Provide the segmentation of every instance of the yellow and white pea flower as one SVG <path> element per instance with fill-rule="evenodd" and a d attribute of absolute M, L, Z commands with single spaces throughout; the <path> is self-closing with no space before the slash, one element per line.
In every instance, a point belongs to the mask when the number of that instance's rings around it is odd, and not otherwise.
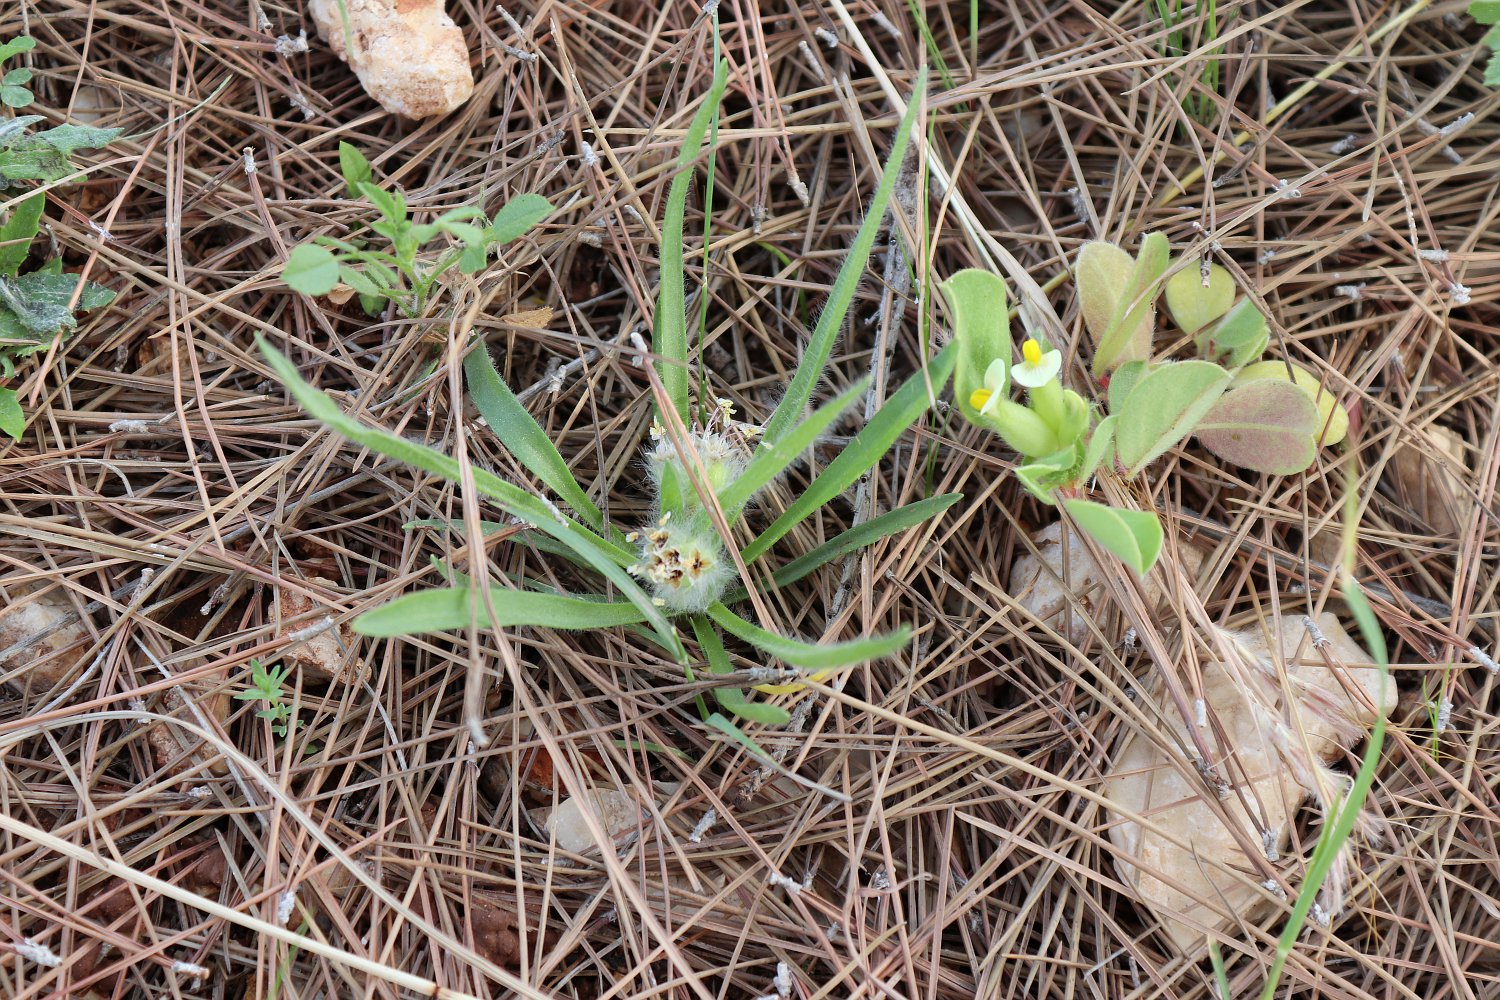
<path fill-rule="evenodd" d="M 969 404 L 975 410 L 984 415 L 992 415 L 1005 396 L 1006 382 L 1006 361 L 997 357 L 986 369 L 982 386 L 971 393 Z"/>
<path fill-rule="evenodd" d="M 1011 370 L 1011 376 L 1016 383 L 1029 389 L 1036 389 L 1051 382 L 1057 378 L 1061 370 L 1062 360 L 1060 352 L 1055 349 L 1044 352 L 1036 339 L 1027 339 L 1022 346 L 1023 361 L 1013 366 Z"/>

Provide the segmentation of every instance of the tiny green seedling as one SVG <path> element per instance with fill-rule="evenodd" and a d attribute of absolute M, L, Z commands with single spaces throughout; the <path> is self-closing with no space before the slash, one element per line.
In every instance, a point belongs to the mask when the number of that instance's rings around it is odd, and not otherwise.
<path fill-rule="evenodd" d="M 524 193 L 509 201 L 492 219 L 486 220 L 483 209 L 473 206 L 450 209 L 429 223 L 413 223 L 403 193 L 375 184 L 371 165 L 358 149 L 343 141 L 339 147 L 341 172 L 350 195 L 364 198 L 377 208 L 381 217 L 369 223 L 369 229 L 386 242 L 388 249 L 375 249 L 366 241 L 319 236 L 294 248 L 282 270 L 282 280 L 295 291 L 314 296 L 327 295 L 341 282 L 357 293 L 366 312 L 374 316 L 390 301 L 409 319 L 422 316 L 441 278 L 456 265 L 463 274 L 475 274 L 485 267 L 492 249 L 517 239 L 552 212 L 552 205 L 542 196 Z M 444 235 L 454 243 L 434 245 Z"/>
<path fill-rule="evenodd" d="M 31 90 L 26 86 L 31 80 L 33 75 L 31 69 L 20 67 L 7 70 L 3 66 L 11 57 L 35 49 L 36 43 L 32 37 L 22 35 L 0 45 L 0 104 L 13 109 L 25 107 L 32 103 L 34 96 Z"/>
<path fill-rule="evenodd" d="M 1166 237 L 1149 233 L 1135 257 L 1112 243 L 1092 242 L 1080 250 L 1074 272 L 1082 317 L 1094 346 L 1091 370 L 1108 392 L 1104 407 L 1095 409 L 1078 393 L 1061 385 L 1061 353 L 1032 338 L 1022 344 L 1022 361 L 1014 363 L 1005 307 L 1006 287 L 996 275 L 973 269 L 960 272 L 943 285 L 960 351 L 956 376 L 958 410 L 971 422 L 995 432 L 1025 459 L 1015 472 L 1027 490 L 1048 504 L 1060 501 L 1077 526 L 1141 574 L 1151 567 L 1160 551 L 1163 533 L 1154 513 L 1112 508 L 1078 497 L 1083 484 L 1101 470 L 1117 469 L 1126 478 L 1139 475 L 1149 464 L 1192 434 L 1208 451 L 1237 466 L 1284 476 L 1310 467 L 1319 447 L 1338 443 L 1347 433 L 1348 414 L 1312 373 L 1283 361 L 1257 361 L 1269 343 L 1267 322 L 1249 299 L 1238 299 L 1234 279 L 1222 267 L 1183 259 L 1172 269 Z M 1157 302 L 1164 290 L 1167 311 L 1180 331 L 1192 337 L 1200 359 L 1156 362 L 1152 358 Z M 1012 385 L 1027 389 L 1025 405 L 1010 398 Z"/>
<path fill-rule="evenodd" d="M 695 160 L 727 83 L 727 64 L 719 62 L 709 96 L 688 127 L 667 200 L 661 248 L 661 283 L 652 338 L 657 414 L 647 460 L 655 501 L 650 523 L 630 534 L 607 522 L 545 431 L 503 380 L 484 345 L 474 344 L 464 363 L 467 387 L 476 407 L 504 446 L 572 512 L 481 469 L 471 469 L 473 485 L 490 503 L 530 528 L 524 537 L 532 546 L 596 574 L 618 597 L 560 593 L 539 579 L 517 579 L 511 587 L 480 587 L 446 567 L 450 587 L 415 592 L 355 619 L 355 630 L 369 636 L 400 636 L 455 629 L 542 626 L 557 629 L 596 629 L 639 626 L 690 671 L 679 623 L 689 626 L 712 677 L 734 672 L 719 629 L 789 668 L 763 668 L 750 680 L 757 689 L 771 694 L 800 689 L 799 676 L 817 678 L 830 671 L 890 655 L 910 642 L 911 629 L 842 642 L 814 643 L 779 636 L 730 609 L 748 599 L 749 579 L 740 580 L 739 565 L 754 566 L 777 542 L 868 473 L 930 405 L 929 385 L 940 392 L 955 367 L 956 349 L 950 346 L 897 389 L 845 449 L 826 464 L 780 516 L 732 556 L 732 533 L 758 495 L 810 449 L 866 392 L 863 380 L 808 414 L 812 392 L 823 377 L 893 192 L 911 134 L 920 88 L 903 119 L 867 215 L 783 398 L 763 427 L 741 424 L 726 401 L 705 398 L 693 407 L 682 250 L 685 205 Z M 330 397 L 305 383 L 287 358 L 263 346 L 271 366 L 305 410 L 356 444 L 454 481 L 461 479 L 458 464 L 443 453 L 349 418 Z M 915 502 L 865 521 L 770 573 L 774 585 L 786 586 L 832 562 L 939 514 L 962 497 L 952 493 Z M 762 724 L 784 724 L 790 714 L 727 683 L 714 689 L 720 708 L 736 718 Z M 699 707 L 704 722 L 754 750 L 760 749 L 725 715 Z"/>
<path fill-rule="evenodd" d="M 256 717 L 270 721 L 272 731 L 277 737 L 286 738 L 295 722 L 291 706 L 283 701 L 283 688 L 289 672 L 289 667 L 272 665 L 268 667 L 255 658 L 250 661 L 251 676 L 249 685 L 245 690 L 235 694 L 234 699 L 259 703 L 264 706 L 255 712 Z"/>
<path fill-rule="evenodd" d="M 17 360 L 49 348 L 57 335 L 77 328 L 77 314 L 104 307 L 114 299 L 115 293 L 94 283 L 63 273 L 61 258 L 55 258 L 26 273 L 21 273 L 41 226 L 45 204 L 45 193 L 17 194 L 27 182 L 57 183 L 76 171 L 69 158 L 79 149 L 100 147 L 116 139 L 122 130 L 60 125 L 32 135 L 28 129 L 44 117 L 26 114 L 0 123 L 0 211 L 8 211 L 0 228 L 0 378 L 14 378 Z M 15 109 L 30 104 L 33 95 L 24 85 L 32 78 L 29 69 L 12 69 L 0 75 L 0 102 Z M 15 390 L 0 388 L 0 432 L 19 439 L 26 423 Z M 0 46 L 0 71 L 7 58 L 35 47 L 32 39 L 23 35 Z"/>

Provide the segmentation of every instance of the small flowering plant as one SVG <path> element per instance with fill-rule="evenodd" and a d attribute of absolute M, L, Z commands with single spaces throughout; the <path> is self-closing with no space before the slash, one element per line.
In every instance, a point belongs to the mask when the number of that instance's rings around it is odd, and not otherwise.
<path fill-rule="evenodd" d="M 1009 329 L 1005 284 L 994 274 L 973 268 L 959 272 L 941 287 L 952 312 L 959 354 L 955 374 L 958 409 L 967 420 L 998 435 L 1023 458 L 1014 471 L 1027 490 L 1046 504 L 1060 503 L 1079 527 L 1141 574 L 1150 568 L 1160 551 L 1163 533 L 1154 513 L 1114 508 L 1080 497 L 1084 484 L 1102 470 L 1132 477 L 1191 435 L 1223 461 L 1259 472 L 1286 476 L 1310 467 L 1320 446 L 1338 444 L 1347 433 L 1348 414 L 1311 371 L 1280 360 L 1258 361 L 1269 342 L 1267 321 L 1249 298 L 1238 298 L 1234 280 L 1224 268 L 1194 259 L 1171 261 L 1165 236 L 1148 234 L 1136 256 L 1109 242 L 1091 242 L 1081 249 L 1074 270 L 1081 315 L 1093 346 L 1091 370 L 1105 397 L 1095 405 L 1062 383 L 1066 367 L 1062 353 L 1034 336 L 1023 341 L 1016 361 Z M 1155 360 L 1152 356 L 1158 299 L 1163 297 L 1174 324 L 1193 339 L 1198 360 Z"/>
<path fill-rule="evenodd" d="M 290 360 L 262 344 L 268 362 L 304 410 L 355 444 L 472 488 L 511 520 L 460 526 L 487 534 L 510 529 L 545 554 L 561 557 L 598 578 L 595 590 L 564 594 L 540 579 L 518 579 L 505 586 L 481 585 L 449 566 L 441 567 L 449 585 L 410 593 L 355 619 L 356 632 L 377 637 L 525 626 L 581 631 L 638 625 L 693 676 L 694 664 L 678 626 L 688 625 L 707 673 L 720 678 L 712 693 L 723 713 L 698 705 L 704 722 L 757 751 L 735 720 L 774 725 L 787 722 L 791 714 L 738 688 L 721 630 L 741 641 L 765 664 L 749 671 L 748 686 L 772 695 L 801 691 L 804 679 L 890 655 L 910 642 L 911 628 L 846 641 L 810 642 L 782 635 L 731 610 L 747 602 L 762 611 L 755 588 L 766 585 L 748 572 L 776 543 L 869 472 L 931 404 L 930 391 L 942 392 L 956 365 L 957 347 L 949 346 L 892 393 L 852 440 L 801 488 L 781 512 L 741 547 L 735 535 L 752 533 L 745 516 L 760 495 L 802 457 L 866 394 L 865 379 L 809 412 L 812 394 L 825 371 L 894 190 L 921 98 L 920 84 L 897 131 L 879 186 L 786 392 L 763 426 L 738 422 L 729 401 L 691 394 L 682 251 L 685 204 L 694 161 L 727 82 L 727 64 L 719 64 L 709 96 L 689 126 L 667 198 L 660 255 L 661 281 L 651 345 L 636 337 L 629 350 L 650 381 L 655 410 L 646 462 L 654 498 L 649 524 L 629 532 L 609 523 L 546 432 L 506 384 L 483 343 L 471 343 L 462 365 L 470 398 L 500 442 L 559 502 L 479 468 L 466 468 L 444 453 L 351 417 L 329 396 L 305 383 Z M 769 573 L 772 586 L 784 587 L 847 555 L 937 515 L 962 497 L 946 493 L 875 515 Z M 1038 379 L 1052 361 L 1041 357 L 1014 377 Z M 420 522 L 410 527 L 453 528 L 444 522 Z"/>

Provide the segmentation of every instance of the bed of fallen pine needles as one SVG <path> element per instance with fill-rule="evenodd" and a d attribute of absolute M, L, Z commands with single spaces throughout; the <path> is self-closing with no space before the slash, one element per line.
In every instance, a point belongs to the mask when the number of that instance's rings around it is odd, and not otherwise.
<path fill-rule="evenodd" d="M 456 488 L 346 444 L 297 410 L 253 346 L 260 333 L 366 419 L 446 450 L 462 435 L 473 463 L 531 483 L 452 388 L 452 313 L 469 309 L 507 377 L 616 524 L 637 525 L 649 514 L 639 455 L 650 426 L 650 388 L 627 347 L 651 321 L 659 227 L 670 161 L 712 75 L 712 18 L 691 2 L 520 0 L 496 4 L 451 0 L 473 52 L 477 92 L 457 113 L 418 125 L 387 117 L 315 35 L 306 53 L 279 54 L 276 38 L 310 28 L 296 0 L 20 0 L 0 13 L 0 37 L 30 33 L 38 110 L 61 122 L 82 107 L 128 137 L 82 158 L 87 178 L 53 191 L 39 253 L 55 252 L 119 294 L 55 350 L 26 360 L 17 377 L 29 432 L 0 451 L 0 588 L 59 581 L 89 623 L 88 672 L 66 690 L 0 696 L 0 812 L 49 836 L 0 835 L 0 994 L 9 997 L 408 997 L 432 984 L 468 997 L 774 997 L 779 962 L 798 998 L 1214 998 L 1212 970 L 1170 954 L 1120 882 L 1095 788 L 1120 727 L 1151 725 L 1118 705 L 1155 666 L 1135 645 L 1069 644 L 1015 607 L 1007 572 L 1028 533 L 1051 518 L 1009 475 L 1015 455 L 939 407 L 904 437 L 871 479 L 780 544 L 791 557 L 870 514 L 941 491 L 966 494 L 946 515 L 765 598 L 778 630 L 812 640 L 916 624 L 912 648 L 792 697 L 793 725 L 753 731 L 798 784 L 696 721 L 703 690 L 636 631 L 504 633 L 353 642 L 368 683 L 287 683 L 297 722 L 283 739 L 242 699 L 211 742 L 235 767 L 180 777 L 155 767 L 142 722 L 173 686 L 235 694 L 288 643 L 267 595 L 280 580 L 341 622 L 437 578 L 431 559 L 465 558 L 463 536 L 404 525 L 465 516 Z M 730 78 L 717 140 L 706 272 L 701 168 L 687 223 L 690 316 L 707 297 L 700 377 L 750 421 L 770 413 L 868 202 L 898 116 L 891 101 L 925 71 L 931 87 L 920 130 L 957 180 L 945 191 L 913 158 L 821 395 L 871 371 L 879 399 L 948 336 L 931 281 L 1008 252 L 1080 344 L 1068 263 L 1083 240 L 1134 241 L 1151 228 L 1232 264 L 1272 317 L 1273 352 L 1318 370 L 1354 412 L 1354 443 L 1292 479 L 1241 475 L 1188 445 L 1131 488 L 1165 514 L 1173 547 L 1193 541 L 1212 553 L 1196 578 L 1165 567 L 1226 623 L 1337 604 L 1325 544 L 1354 468 L 1360 508 L 1357 575 L 1373 584 L 1401 695 L 1371 799 L 1388 835 L 1357 847 L 1347 904 L 1329 928 L 1305 932 L 1288 966 L 1282 996 L 1474 999 L 1500 995 L 1500 721 L 1483 651 L 1496 647 L 1500 370 L 1500 92 L 1482 87 L 1478 35 L 1459 2 L 1424 3 L 1399 29 L 1368 39 L 1405 8 L 1396 3 L 1220 4 L 1222 79 L 1200 121 L 1183 111 L 1208 56 L 1166 57 L 1157 6 L 986 0 L 977 7 L 870 0 L 777 4 L 722 0 L 716 17 Z M 292 294 L 277 277 L 291 246 L 369 215 L 342 195 L 337 141 L 353 142 L 422 212 L 540 192 L 561 209 L 477 278 L 447 285 L 430 321 L 408 321 Z M 563 767 L 656 805 L 614 853 L 560 851 L 535 825 Z M 1232 997 L 1257 994 L 1285 911 L 1224 943 Z M 501 535 L 486 543 L 497 572 L 582 587 L 570 565 Z M 1447 474 L 1465 502 L 1459 523 L 1434 524 L 1415 491 Z M 473 743 L 461 707 L 470 672 L 483 671 L 488 745 Z M 1281 866 L 1299 871 L 1320 827 L 1305 811 Z M 1439 461 L 1425 431 L 1442 426 L 1466 444 L 1463 464 Z M 61 963 L 48 969 L 15 954 L 23 938 L 46 945 Z M 764 502 L 773 514 L 809 475 L 804 467 Z M 1153 620 L 1160 648 L 1179 649 L 1171 613 Z M 1418 474 L 1397 475 L 1403 449 L 1416 449 Z M 1452 708 L 1435 734 L 1431 705 Z"/>

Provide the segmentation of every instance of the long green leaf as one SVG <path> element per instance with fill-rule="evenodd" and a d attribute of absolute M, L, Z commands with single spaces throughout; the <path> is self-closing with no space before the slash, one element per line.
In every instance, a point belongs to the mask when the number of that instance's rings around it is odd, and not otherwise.
<path fill-rule="evenodd" d="M 801 456 L 835 420 L 863 395 L 868 385 L 868 379 L 860 379 L 849 389 L 814 412 L 807 420 L 800 423 L 782 440 L 762 445 L 740 476 L 724 487 L 719 496 L 720 503 L 730 523 L 734 523 L 738 514 L 753 496 Z"/>
<path fill-rule="evenodd" d="M 747 735 L 732 721 L 717 713 L 713 713 L 705 720 L 709 725 L 727 735 L 734 741 L 761 758 L 771 759 L 769 754 L 755 741 Z"/>
<path fill-rule="evenodd" d="M 896 508 L 853 527 L 779 568 L 771 575 L 775 585 L 782 587 L 808 576 L 819 568 L 849 553 L 857 551 L 887 536 L 901 532 L 943 512 L 963 497 L 962 493 L 950 493 L 929 498 Z M 745 599 L 747 593 L 741 588 L 725 595 L 722 603 L 729 604 Z"/>
<path fill-rule="evenodd" d="M 685 290 L 683 251 L 685 204 L 692 176 L 689 168 L 696 159 L 710 121 L 722 98 L 727 82 L 727 61 L 721 60 L 716 67 L 710 91 L 686 130 L 676 164 L 676 174 L 669 188 L 660 249 L 660 287 L 653 327 L 652 353 L 656 355 L 658 371 L 668 398 L 684 422 L 690 421 L 688 352 L 686 335 Z"/>
<path fill-rule="evenodd" d="M 957 345 L 951 343 L 932 360 L 927 373 L 917 372 L 893 394 L 869 422 L 780 517 L 744 549 L 742 554 L 746 564 L 757 559 L 790 530 L 836 496 L 879 462 L 899 436 L 929 408 L 928 375 L 931 380 L 932 391 L 941 393 L 955 366 Z"/>
<path fill-rule="evenodd" d="M 827 302 L 785 394 L 766 425 L 765 440 L 775 444 L 801 419 L 840 333 L 851 302 L 864 273 L 873 244 L 881 225 L 903 163 L 916 114 L 923 104 L 926 81 L 919 79 L 898 128 L 878 186 L 864 220 L 831 289 Z"/>
<path fill-rule="evenodd" d="M 1384 708 L 1377 708 L 1369 740 L 1358 771 L 1347 792 L 1335 805 L 1320 834 L 1290 917 L 1278 940 L 1275 956 L 1261 995 L 1262 1000 L 1273 1000 L 1286 962 L 1295 945 L 1310 910 L 1341 850 L 1353 832 L 1360 811 L 1373 785 L 1375 774 L 1383 749 L 1386 721 Z M 1387 648 L 1377 620 L 1356 580 L 1345 572 L 1342 587 L 1345 600 L 1359 627 L 1362 637 L 1370 650 L 1380 678 L 1380 693 L 1376 699 L 1377 706 L 1383 706 L 1389 678 Z"/>
<path fill-rule="evenodd" d="M 748 643 L 792 665 L 818 671 L 848 667 L 885 657 L 906 646 L 911 637 L 911 628 L 903 626 L 886 635 L 823 645 L 816 645 L 776 635 L 736 615 L 720 603 L 708 607 L 707 615 L 728 632 Z"/>
<path fill-rule="evenodd" d="M 477 489 L 511 514 L 560 541 L 619 588 L 642 613 L 664 643 L 680 661 L 686 658 L 685 649 L 673 626 L 624 568 L 634 562 L 635 554 L 604 539 L 531 494 L 480 468 L 470 470 Z M 294 398 L 310 415 L 349 440 L 375 452 L 457 483 L 462 479 L 459 463 L 449 456 L 395 434 L 361 423 L 344 413 L 332 399 L 303 380 L 291 361 L 258 337 L 263 356 Z"/>
<path fill-rule="evenodd" d="M 464 368 L 466 383 L 475 405 L 502 443 L 519 461 L 597 530 L 603 529 L 603 515 L 578 483 L 547 433 L 518 400 L 500 375 L 487 349 L 481 343 L 465 357 Z"/>
<path fill-rule="evenodd" d="M 790 721 L 790 714 L 780 707 L 763 702 L 753 702 L 742 688 L 725 687 L 714 689 L 715 697 L 720 706 L 734 715 L 752 722 L 768 725 L 784 725 Z M 703 615 L 694 615 L 692 621 L 694 635 L 708 662 L 709 671 L 712 675 L 723 676 L 733 672 L 728 655 L 717 632 Z"/>
<path fill-rule="evenodd" d="M 352 626 L 358 634 L 375 637 L 393 637 L 467 628 L 472 622 L 487 628 L 534 626 L 570 630 L 598 629 L 637 623 L 645 620 L 641 610 L 629 602 L 599 602 L 576 597 L 496 587 L 489 588 L 489 605 L 470 587 L 427 589 L 406 595 L 356 618 Z"/>

